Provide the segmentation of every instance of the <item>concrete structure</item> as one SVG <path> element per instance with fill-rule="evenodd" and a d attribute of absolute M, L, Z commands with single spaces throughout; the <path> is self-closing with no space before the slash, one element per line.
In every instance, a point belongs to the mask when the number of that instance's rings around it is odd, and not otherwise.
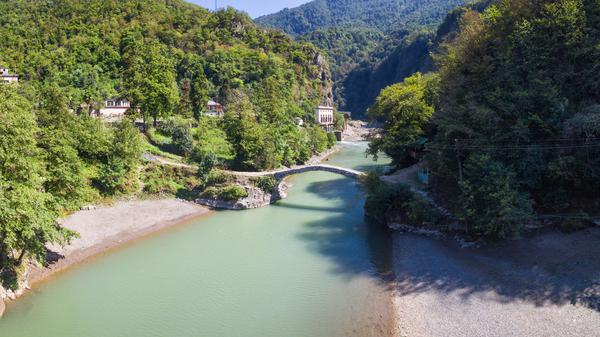
<path fill-rule="evenodd" d="M 322 127 L 324 131 L 328 132 L 332 132 L 334 128 L 334 108 L 329 106 L 318 106 L 315 111 L 315 117 L 318 124 Z"/>
<path fill-rule="evenodd" d="M 99 118 L 111 120 L 117 120 L 123 118 L 128 110 L 131 108 L 131 103 L 126 99 L 113 98 L 105 100 L 104 108 L 96 111 L 95 114 Z"/>
<path fill-rule="evenodd" d="M 206 110 L 204 113 L 206 116 L 215 117 L 222 117 L 224 113 L 224 110 L 222 105 L 221 104 L 211 100 L 207 101 Z"/>
<path fill-rule="evenodd" d="M 4 67 L 0 67 L 0 83 L 18 83 L 18 79 L 19 79 L 18 75 L 14 74 L 10 74 L 10 73 L 9 69 Z"/>

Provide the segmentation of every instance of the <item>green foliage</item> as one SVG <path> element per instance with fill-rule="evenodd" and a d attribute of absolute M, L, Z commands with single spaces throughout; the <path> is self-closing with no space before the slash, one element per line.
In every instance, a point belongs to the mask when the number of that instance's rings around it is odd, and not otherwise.
<path fill-rule="evenodd" d="M 379 136 L 371 138 L 368 153 L 376 157 L 381 151 L 392 158 L 394 164 L 399 165 L 405 163 L 410 160 L 408 150 L 420 148 L 416 140 L 425 136 L 425 130 L 433 114 L 436 99 L 437 77 L 433 75 L 423 75 L 417 73 L 401 83 L 388 87 L 382 91 L 373 107 L 369 109 L 368 114 L 371 119 L 383 121 L 383 127 Z"/>
<path fill-rule="evenodd" d="M 323 131 L 320 127 L 315 125 L 308 128 L 308 136 L 311 142 L 310 145 L 313 153 L 318 153 L 322 152 L 327 149 L 330 143 L 327 133 Z"/>
<path fill-rule="evenodd" d="M 360 183 L 367 192 L 367 197 L 365 203 L 365 217 L 368 222 L 379 225 L 390 225 L 392 222 L 414 226 L 439 226 L 443 219 L 441 214 L 425 199 L 421 196 L 412 192 L 408 186 L 404 185 L 394 185 L 387 183 L 381 181 L 377 173 L 371 172 L 361 178 Z"/>
<path fill-rule="evenodd" d="M 425 72 L 432 70 L 432 63 L 429 55 L 446 34 L 451 23 L 442 24 L 444 31 L 435 32 L 435 27 L 443 21 L 446 14 L 455 8 L 469 2 L 462 0 L 430 0 L 417 2 L 408 0 L 316 0 L 294 9 L 286 9 L 280 12 L 259 18 L 255 21 L 264 25 L 279 28 L 292 35 L 298 35 L 298 39 L 310 42 L 325 51 L 329 57 L 334 83 L 334 97 L 341 110 L 353 111 L 354 116 L 362 116 L 383 88 L 401 81 L 417 71 Z M 451 15 L 446 21 L 453 22 L 457 16 Z"/>
<path fill-rule="evenodd" d="M 157 119 L 168 116 L 174 109 L 175 105 L 179 100 L 173 59 L 169 55 L 167 47 L 157 41 L 143 41 L 143 36 L 136 34 L 124 36 L 122 44 L 122 61 L 125 65 L 123 72 L 124 79 L 123 84 L 126 95 L 131 98 L 132 104 L 140 109 L 145 122 L 148 115 L 153 118 L 155 126 Z"/>
<path fill-rule="evenodd" d="M 470 231 L 475 234 L 489 237 L 504 238 L 518 234 L 522 224 L 532 217 L 532 204 L 527 195 L 519 190 L 519 187 L 515 181 L 513 172 L 499 162 L 493 160 L 489 155 L 472 155 L 465 164 L 464 173 L 464 180 L 459 182 L 461 194 L 459 215 L 468 226 Z"/>
<path fill-rule="evenodd" d="M 179 125 L 173 130 L 172 139 L 173 144 L 182 155 L 187 156 L 191 155 L 194 148 L 194 140 L 190 128 L 182 125 Z"/>
<path fill-rule="evenodd" d="M 45 245 L 51 243 L 67 244 L 76 234 L 65 229 L 56 223 L 56 219 L 59 215 L 57 202 L 53 195 L 44 191 L 42 175 L 44 166 L 42 153 L 37 146 L 36 134 L 39 130 L 36 123 L 32 104 L 13 86 L 0 85 L 0 150 L 0 259 L 3 263 L 3 269 L 20 266 L 26 257 L 31 256 L 41 262 L 45 261 L 46 253 Z"/>
<path fill-rule="evenodd" d="M 204 185 L 207 186 L 215 186 L 222 185 L 226 183 L 231 182 L 233 179 L 230 175 L 222 171 L 216 170 L 214 170 L 205 176 Z"/>
<path fill-rule="evenodd" d="M 290 34 L 299 35 L 309 33 L 323 28 L 340 27 L 363 27 L 375 29 L 382 31 L 387 31 L 399 27 L 419 27 L 434 24 L 453 8 L 465 2 L 457 0 L 427 0 L 418 2 L 403 0 L 392 1 L 388 0 L 316 0 L 292 9 L 285 9 L 277 13 L 260 17 L 256 21 L 261 24 L 279 28 Z"/>
<path fill-rule="evenodd" d="M 233 184 L 234 185 L 218 186 L 212 186 L 207 188 L 202 192 L 201 196 L 205 198 L 212 199 L 217 199 L 225 201 L 236 201 L 240 199 L 248 196 L 247 192 L 243 187 Z"/>
<path fill-rule="evenodd" d="M 218 158 L 215 154 L 211 152 L 201 153 L 195 156 L 195 160 L 198 165 L 198 173 L 197 173 L 200 178 L 204 178 L 218 166 L 219 162 Z"/>
<path fill-rule="evenodd" d="M 279 166 L 283 161 L 294 162 L 305 155 L 307 149 L 294 150 L 296 140 L 302 138 L 294 124 L 294 118 L 312 115 L 314 109 L 330 91 L 329 68 L 315 47 L 307 43 L 296 42 L 281 32 L 257 27 L 248 16 L 231 9 L 213 12 L 180 0 L 170 1 L 147 0 L 141 1 L 94 0 L 88 1 L 64 0 L 56 2 L 11 0 L 0 3 L 0 48 L 4 62 L 43 93 L 49 88 L 57 88 L 66 99 L 66 105 L 79 114 L 86 115 L 103 104 L 104 99 L 110 97 L 128 98 L 136 108 L 128 113 L 150 119 L 166 119 L 174 114 L 186 118 L 194 117 L 199 119 L 209 97 L 224 103 L 235 92 L 242 92 L 247 96 L 262 132 L 259 138 L 275 137 L 277 141 L 266 145 L 273 147 L 259 163 L 238 163 L 251 167 Z M 107 156 L 110 143 L 93 138 L 81 143 L 86 151 L 99 151 L 98 156 Z M 175 145 L 189 155 L 198 140 L 204 148 L 203 139 L 196 139 L 193 147 L 185 131 Z M 215 141 L 209 145 L 223 150 L 206 150 L 231 160 L 231 148 Z M 208 138 L 214 141 L 219 131 Z M 238 158 L 245 157 L 247 153 L 241 153 Z M 99 128 L 91 122 L 89 127 Z"/>
<path fill-rule="evenodd" d="M 227 201 L 236 201 L 242 198 L 244 198 L 248 196 L 248 194 L 246 190 L 242 187 L 237 185 L 232 185 L 221 188 L 218 195 L 219 199 Z"/>
<path fill-rule="evenodd" d="M 166 195 L 170 195 L 189 198 L 193 197 L 201 184 L 194 171 L 189 169 L 171 166 L 152 164 L 144 166 L 141 176 L 144 188 L 144 192 L 151 194 Z"/>
<path fill-rule="evenodd" d="M 429 161 L 438 180 L 437 186 L 450 193 L 459 193 L 469 205 L 466 218 L 485 234 L 505 236 L 517 230 L 511 219 L 525 217 L 530 213 L 532 203 L 539 212 L 558 213 L 581 209 L 588 211 L 597 210 L 600 187 L 600 151 L 597 146 L 600 83 L 595 70 L 600 66 L 600 28 L 598 24 L 599 2 L 591 0 L 563 0 L 530 2 L 513 0 L 497 3 L 482 14 L 472 11 L 464 11 L 456 38 L 445 45 L 442 53 L 436 57 L 440 65 L 440 101 L 434 119 L 437 131 Z M 464 168 L 464 182 L 459 181 Z M 453 206 L 460 211 L 462 204 Z"/>
<path fill-rule="evenodd" d="M 261 177 L 255 177 L 251 179 L 254 185 L 258 187 L 263 191 L 266 193 L 271 193 L 274 189 L 278 187 L 279 183 L 274 177 L 270 176 L 263 176 Z"/>
<path fill-rule="evenodd" d="M 234 157 L 234 151 L 232 146 L 227 139 L 227 135 L 223 129 L 219 127 L 218 122 L 213 118 L 206 117 L 202 119 L 201 118 L 199 127 L 193 131 L 194 138 L 196 142 L 193 150 L 192 159 L 199 164 L 203 162 L 206 157 L 211 157 L 212 166 L 220 166 L 225 164 L 231 162 Z"/>
<path fill-rule="evenodd" d="M 126 178 L 127 170 L 124 161 L 117 158 L 111 158 L 103 165 L 102 165 L 100 173 L 96 180 L 96 182 L 100 190 L 106 195 L 115 195 L 126 191 L 127 177 Z"/>
<path fill-rule="evenodd" d="M 258 170 L 273 169 L 278 163 L 275 145 L 272 141 L 267 141 L 267 130 L 258 122 L 249 100 L 246 95 L 241 95 L 230 102 L 230 110 L 226 113 L 224 121 L 225 126 L 224 128 L 229 140 L 233 147 L 236 154 L 235 161 L 235 166 L 245 169 Z"/>

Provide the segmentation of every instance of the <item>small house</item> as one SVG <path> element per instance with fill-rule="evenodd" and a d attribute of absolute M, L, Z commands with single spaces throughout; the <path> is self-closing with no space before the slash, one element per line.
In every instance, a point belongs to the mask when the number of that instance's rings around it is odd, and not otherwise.
<path fill-rule="evenodd" d="M 328 132 L 332 132 L 334 129 L 334 108 L 327 106 L 318 106 L 315 111 L 315 117 L 318 124 L 322 127 L 324 131 Z"/>
<path fill-rule="evenodd" d="M 100 118 L 105 119 L 114 120 L 123 118 L 128 110 L 131 108 L 131 103 L 127 99 L 121 98 L 112 98 L 110 99 L 106 99 L 105 102 L 104 107 L 96 111 L 96 116 Z"/>
<path fill-rule="evenodd" d="M 206 110 L 204 113 L 204 115 L 212 117 L 222 117 L 224 113 L 224 110 L 222 105 L 212 100 L 207 101 Z"/>
<path fill-rule="evenodd" d="M 9 69 L 4 67 L 0 67 L 0 83 L 18 83 L 19 76 L 15 74 L 10 74 L 10 73 Z"/>

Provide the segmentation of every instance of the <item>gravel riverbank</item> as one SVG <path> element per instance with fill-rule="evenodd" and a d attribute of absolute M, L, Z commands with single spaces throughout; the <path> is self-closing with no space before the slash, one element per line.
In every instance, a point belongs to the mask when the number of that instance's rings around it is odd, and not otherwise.
<path fill-rule="evenodd" d="M 461 249 L 456 242 L 431 239 L 414 235 L 394 233 L 394 270 L 396 277 L 393 299 L 396 311 L 398 336 L 423 337 L 497 336 L 562 337 L 600 337 L 600 239 L 600 227 L 572 234 L 550 232 L 515 241 L 511 241 L 491 247 L 472 249 Z"/>

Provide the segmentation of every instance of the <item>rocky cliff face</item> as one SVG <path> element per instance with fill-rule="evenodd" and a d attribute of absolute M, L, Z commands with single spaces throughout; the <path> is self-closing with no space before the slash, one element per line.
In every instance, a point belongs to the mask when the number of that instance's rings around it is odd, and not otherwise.
<path fill-rule="evenodd" d="M 317 77 L 320 81 L 321 85 L 320 92 L 322 99 L 320 104 L 327 106 L 334 106 L 333 93 L 333 82 L 331 73 L 329 65 L 325 57 L 320 52 L 316 52 L 313 58 L 313 62 L 317 67 L 318 71 L 317 73 Z"/>

